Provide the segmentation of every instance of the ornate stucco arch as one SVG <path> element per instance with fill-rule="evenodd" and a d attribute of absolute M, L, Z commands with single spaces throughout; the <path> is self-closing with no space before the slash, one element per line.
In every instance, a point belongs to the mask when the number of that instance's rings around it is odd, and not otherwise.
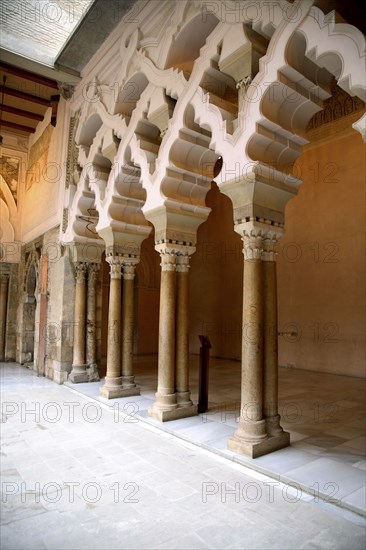
<path fill-rule="evenodd" d="M 283 227 L 285 205 L 297 192 L 301 179 L 291 171 L 297 159 L 302 153 L 302 147 L 308 142 L 305 137 L 306 127 L 313 115 L 322 110 L 324 100 L 330 97 L 328 84 L 332 75 L 341 83 L 343 88 L 362 98 L 365 92 L 364 79 L 364 39 L 360 31 L 350 25 L 334 24 L 334 14 L 324 15 L 320 10 L 309 3 L 296 2 L 293 6 L 297 21 L 284 20 L 279 24 L 272 37 L 266 55 L 260 60 L 258 73 L 245 91 L 243 110 L 239 115 L 238 129 L 233 134 L 233 145 L 223 154 L 229 174 L 225 174 L 225 164 L 218 180 L 219 187 L 233 199 L 235 223 L 240 224 L 251 221 L 261 224 L 268 218 L 267 222 Z M 296 38 L 300 34 L 305 37 L 306 44 L 301 63 L 295 63 L 292 54 L 295 50 Z M 353 125 L 363 135 L 362 119 Z M 236 184 L 230 175 L 235 171 Z"/>
<path fill-rule="evenodd" d="M 234 210 L 234 228 L 244 242 L 245 277 L 243 326 L 268 324 L 275 327 L 270 336 L 258 333 L 258 343 L 264 342 L 266 360 L 257 353 L 257 342 L 243 342 L 243 375 L 242 400 L 244 404 L 253 398 L 257 406 L 247 422 L 243 417 L 231 447 L 255 456 L 288 444 L 288 436 L 283 433 L 276 410 L 277 329 L 276 324 L 275 245 L 284 230 L 285 205 L 297 192 L 302 180 L 292 171 L 306 141 L 304 132 L 310 119 L 323 108 L 323 102 L 330 96 L 328 86 L 332 74 L 347 92 L 364 97 L 363 36 L 350 25 L 337 25 L 331 13 L 325 17 L 312 1 L 239 3 L 228 1 L 204 3 L 205 15 L 200 2 L 162 2 L 154 14 L 148 4 L 141 14 L 139 27 L 122 23 L 118 61 L 106 55 L 85 78 L 76 94 L 82 95 L 83 86 L 88 92 L 88 103 L 83 106 L 76 138 L 79 148 L 79 163 L 83 170 L 73 197 L 67 239 L 82 242 L 89 224 L 84 219 L 87 200 L 92 200 L 98 215 L 94 221 L 95 240 L 103 240 L 111 269 L 110 304 L 119 303 L 121 287 L 117 281 L 123 271 L 125 282 L 132 280 L 135 267 L 139 260 L 141 242 L 150 234 L 152 223 L 155 229 L 155 248 L 160 255 L 162 271 L 160 333 L 166 338 L 159 352 L 159 378 L 157 400 L 150 413 L 161 420 L 179 416 L 179 408 L 193 411 L 187 387 L 187 338 L 177 338 L 177 352 L 173 354 L 175 330 L 186 330 L 186 296 L 189 258 L 195 251 L 197 228 L 206 220 L 210 210 L 204 201 L 212 179 L 232 201 Z M 124 395 L 118 380 L 118 345 L 112 339 L 108 345 L 112 351 L 103 396 Z M 186 43 L 191 28 L 199 34 L 199 16 L 205 16 L 212 24 L 192 46 L 192 55 L 179 58 L 173 49 Z M 110 311 L 110 322 L 120 321 L 118 308 Z M 173 373 L 175 363 L 181 365 L 181 378 Z M 265 381 L 265 402 L 258 372 Z M 234 21 L 227 16 L 237 9 Z M 223 167 L 217 176 L 218 158 Z M 111 70 L 101 68 L 102 60 Z M 362 119 L 353 126 L 361 128 Z"/>

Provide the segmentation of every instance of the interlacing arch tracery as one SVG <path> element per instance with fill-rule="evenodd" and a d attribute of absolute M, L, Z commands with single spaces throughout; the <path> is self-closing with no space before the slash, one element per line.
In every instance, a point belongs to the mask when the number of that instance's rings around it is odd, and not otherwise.
<path fill-rule="evenodd" d="M 335 23 L 333 12 L 325 16 L 311 1 L 290 3 L 285 0 L 273 4 L 266 2 L 252 2 L 252 10 L 240 9 L 235 18 L 227 16 L 238 11 L 238 2 L 211 2 L 211 13 L 204 13 L 208 3 L 177 1 L 173 14 L 169 1 L 162 7 L 160 25 L 157 15 L 144 23 L 141 12 L 141 29 L 134 23 L 123 27 L 120 50 L 120 72 L 107 84 L 100 85 L 95 75 L 91 81 L 83 105 L 76 137 L 82 174 L 71 202 L 69 224 L 62 241 L 100 240 L 110 230 L 136 232 L 146 237 L 151 230 L 145 218 L 149 219 L 149 213 L 160 207 L 205 219 L 209 212 L 204 199 L 214 177 L 222 191 L 233 199 L 235 222 L 240 223 L 259 218 L 273 225 L 283 226 L 285 204 L 296 192 L 302 180 L 291 171 L 306 142 L 304 132 L 311 117 L 322 108 L 324 99 L 329 97 L 329 81 L 334 75 L 339 86 L 352 95 L 365 99 L 364 36 L 353 26 Z M 204 37 L 203 44 L 194 43 L 191 50 L 199 47 L 199 57 L 194 60 L 179 59 L 174 53 L 174 44 L 189 34 L 189 24 L 196 32 L 200 25 Z M 259 182 L 268 198 L 257 210 L 248 204 L 250 192 L 235 205 L 237 193 L 230 188 L 233 180 L 244 183 Z M 222 157 L 225 165 L 217 178 L 213 169 L 218 157 Z M 361 119 L 353 126 L 363 132 Z M 268 221 L 266 211 L 278 212 Z M 205 35 L 205 16 L 210 31 Z"/>

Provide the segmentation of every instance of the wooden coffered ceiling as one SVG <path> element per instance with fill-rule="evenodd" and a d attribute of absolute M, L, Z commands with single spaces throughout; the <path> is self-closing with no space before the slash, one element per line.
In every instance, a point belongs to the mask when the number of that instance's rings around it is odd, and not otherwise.
<path fill-rule="evenodd" d="M 37 124 L 42 121 L 45 113 L 49 107 L 53 106 L 52 116 L 54 120 L 52 122 L 56 122 L 57 105 L 59 100 L 59 86 L 56 81 L 23 69 L 8 64 L 0 61 L 0 100 L 1 122 L 1 131 L 15 133 L 20 135 L 27 136 L 35 131 Z"/>

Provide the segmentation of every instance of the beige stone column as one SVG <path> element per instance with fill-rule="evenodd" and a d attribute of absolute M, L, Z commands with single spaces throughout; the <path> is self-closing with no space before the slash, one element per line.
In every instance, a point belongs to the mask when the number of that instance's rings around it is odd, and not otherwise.
<path fill-rule="evenodd" d="M 8 289 L 9 273 L 1 273 L 0 276 L 0 361 L 5 361 L 5 343 L 6 327 L 7 307 L 8 293 Z"/>
<path fill-rule="evenodd" d="M 189 275 L 189 263 L 190 259 L 188 255 L 178 255 L 176 258 L 176 363 L 175 382 L 178 407 L 188 407 L 193 406 L 190 395 L 189 384 L 189 332 L 188 309 Z"/>
<path fill-rule="evenodd" d="M 228 440 L 228 447 L 232 450 L 246 454 L 252 457 L 259 456 L 258 452 L 261 448 L 261 444 L 267 437 L 263 415 L 263 279 L 261 258 L 262 254 L 262 238 L 261 231 L 253 229 L 249 232 L 244 231 L 243 243 L 244 263 L 243 308 L 242 349 L 241 409 L 238 428 L 233 436 Z"/>
<path fill-rule="evenodd" d="M 271 437 L 281 438 L 285 444 L 289 445 L 289 434 L 285 433 L 280 425 L 280 417 L 278 413 L 278 343 L 277 294 L 276 259 L 275 248 L 277 244 L 277 236 L 273 233 L 269 233 L 264 240 L 263 266 L 264 274 L 264 413 L 267 433 Z"/>
<path fill-rule="evenodd" d="M 100 266 L 98 263 L 90 263 L 88 266 L 88 275 L 87 298 L 87 319 L 86 342 L 86 362 L 88 366 L 88 371 L 89 381 L 98 381 L 99 379 L 98 367 L 96 361 L 96 282 L 97 276 Z"/>
<path fill-rule="evenodd" d="M 86 370 L 85 347 L 86 325 L 86 280 L 87 264 L 83 262 L 75 262 L 76 278 L 75 293 L 74 316 L 74 331 L 73 354 L 73 359 L 72 370 L 68 379 L 74 383 L 88 382 L 89 378 Z"/>
<path fill-rule="evenodd" d="M 161 258 L 161 275 L 160 298 L 159 321 L 158 365 L 158 384 L 155 402 L 149 410 L 149 415 L 161 421 L 165 420 L 165 412 L 172 411 L 177 408 L 177 403 L 175 389 L 175 303 L 176 281 L 176 254 L 168 250 L 164 250 L 160 252 Z"/>
<path fill-rule="evenodd" d="M 100 389 L 100 395 L 108 399 L 113 398 L 120 397 L 120 393 L 122 389 L 121 362 L 121 278 L 123 257 L 119 256 L 107 255 L 106 260 L 110 265 L 110 281 L 109 300 L 108 323 L 107 366 L 106 376 L 104 385 Z"/>
<path fill-rule="evenodd" d="M 134 326 L 134 280 L 137 261 L 128 260 L 123 263 L 123 298 L 122 321 L 122 387 L 125 396 L 140 394 L 140 388 L 135 384 L 133 364 L 133 348 Z"/>

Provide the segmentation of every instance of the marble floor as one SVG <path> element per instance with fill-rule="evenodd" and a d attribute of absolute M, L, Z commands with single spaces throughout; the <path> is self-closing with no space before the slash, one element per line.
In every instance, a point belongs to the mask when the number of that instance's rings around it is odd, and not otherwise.
<path fill-rule="evenodd" d="M 145 359 L 136 364 L 137 377 L 142 389 L 140 397 L 107 402 L 98 397 L 99 383 L 62 387 L 44 378 L 37 378 L 32 370 L 13 364 L 0 364 L 2 408 L 1 425 L 1 546 L 2 550 L 21 549 L 171 549 L 310 549 L 363 549 L 365 545 L 365 520 L 361 515 L 359 492 L 365 476 L 359 452 L 362 399 L 361 381 L 325 376 L 321 394 L 319 376 L 297 371 L 281 372 L 281 407 L 285 408 L 285 422 L 295 436 L 292 447 L 252 461 L 226 451 L 223 439 L 235 429 L 235 404 L 238 396 L 239 364 L 214 360 L 211 365 L 210 408 L 207 414 L 158 426 L 146 416 L 146 409 L 153 399 L 155 379 L 153 359 Z M 339 407 L 337 422 L 333 422 L 335 414 L 327 408 L 331 398 Z M 225 385 L 215 390 L 214 380 L 221 381 L 225 371 Z M 195 361 L 192 357 L 192 378 L 197 381 Z M 357 457 L 357 462 L 344 460 L 343 455 Z M 314 494 L 309 494 L 309 484 L 313 486 Z M 358 514 L 344 507 L 357 508 Z"/>
<path fill-rule="evenodd" d="M 115 400 L 123 413 L 136 415 L 141 419 L 177 436 L 206 448 L 230 459 L 287 483 L 295 483 L 303 490 L 315 493 L 320 497 L 361 514 L 366 515 L 366 464 L 365 460 L 366 442 L 366 381 L 356 378 L 283 368 L 279 370 L 279 408 L 283 428 L 291 434 L 291 447 L 256 459 L 249 459 L 226 449 L 227 439 L 235 430 L 240 404 L 240 362 L 214 358 L 210 359 L 209 392 L 209 411 L 199 416 L 161 424 L 147 417 L 147 410 L 153 401 L 156 389 L 157 371 L 157 359 L 153 356 L 137 358 L 135 362 L 136 382 L 141 386 L 141 396 Z M 198 400 L 199 356 L 190 356 L 190 377 L 193 402 Z M 111 403 L 97 396 L 101 383 L 70 385 L 75 389 L 102 402 Z"/>

